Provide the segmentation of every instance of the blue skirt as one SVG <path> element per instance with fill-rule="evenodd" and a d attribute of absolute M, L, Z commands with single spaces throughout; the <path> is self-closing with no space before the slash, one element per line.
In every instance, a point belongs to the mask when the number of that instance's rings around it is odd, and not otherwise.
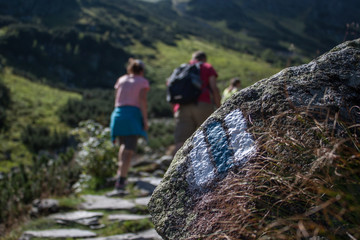
<path fill-rule="evenodd" d="M 132 136 L 130 135 L 140 136 L 144 137 L 147 141 L 147 134 L 143 127 L 143 120 L 141 111 L 138 107 L 130 106 L 123 106 L 119 107 L 116 107 L 113 111 L 111 115 L 110 130 L 111 128 L 111 140 L 114 141 L 117 136 Z"/>

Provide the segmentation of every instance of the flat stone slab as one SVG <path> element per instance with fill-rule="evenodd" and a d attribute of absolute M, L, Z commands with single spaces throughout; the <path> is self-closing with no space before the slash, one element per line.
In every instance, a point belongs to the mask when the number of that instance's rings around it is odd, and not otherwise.
<path fill-rule="evenodd" d="M 129 184 L 130 183 L 134 183 L 135 185 L 141 192 L 141 193 L 137 195 L 142 196 L 150 196 L 158 185 L 159 185 L 162 179 L 163 178 L 149 177 L 132 177 L 128 179 Z"/>
<path fill-rule="evenodd" d="M 118 198 L 112 198 L 104 196 L 92 195 L 83 195 L 83 199 L 86 201 L 80 205 L 80 208 L 87 210 L 131 210 L 135 208 L 136 206 L 134 202 L 130 200 Z"/>
<path fill-rule="evenodd" d="M 85 230 L 73 229 L 51 229 L 53 230 L 35 231 L 27 231 L 23 233 L 23 237 L 48 238 L 92 238 L 98 236 L 93 232 Z"/>
<path fill-rule="evenodd" d="M 77 211 L 73 212 L 65 213 L 61 214 L 61 213 L 50 215 L 49 218 L 55 220 L 59 223 L 63 224 L 72 223 L 72 222 L 87 226 L 98 225 L 99 225 L 98 219 L 99 220 L 103 215 L 103 213 L 98 212 L 80 211 Z"/>
<path fill-rule="evenodd" d="M 158 186 L 160 183 L 162 179 L 163 178 L 149 177 L 144 177 L 140 178 L 132 177 L 128 179 L 128 181 L 136 184 L 140 182 L 141 183 L 145 182 L 151 184 L 155 186 Z"/>
<path fill-rule="evenodd" d="M 85 240 L 162 240 L 161 236 L 154 230 L 156 229 L 151 229 L 142 232 L 136 233 L 132 233 L 117 235 L 105 237 L 97 238 L 89 238 Z"/>
<path fill-rule="evenodd" d="M 150 200 L 150 197 L 146 197 L 133 199 L 129 199 L 115 198 L 103 196 L 95 195 L 83 195 L 83 199 L 86 201 L 80 205 L 80 208 L 87 210 L 132 210 L 137 207 L 135 206 L 138 205 L 147 206 Z"/>
<path fill-rule="evenodd" d="M 151 196 L 147 197 L 133 199 L 133 200 L 135 203 L 137 205 L 147 206 L 151 198 Z"/>
<path fill-rule="evenodd" d="M 151 217 L 150 215 L 142 215 L 126 214 L 111 214 L 113 215 L 109 215 L 108 218 L 111 221 L 123 221 L 134 220 L 138 220 L 147 219 Z"/>
<path fill-rule="evenodd" d="M 103 216 L 103 213 L 99 212 L 80 211 L 77 211 L 73 212 L 65 213 L 61 214 L 61 213 L 50 215 L 49 218 L 57 220 L 74 221 L 82 219 L 92 218 L 97 217 L 99 218 Z"/>

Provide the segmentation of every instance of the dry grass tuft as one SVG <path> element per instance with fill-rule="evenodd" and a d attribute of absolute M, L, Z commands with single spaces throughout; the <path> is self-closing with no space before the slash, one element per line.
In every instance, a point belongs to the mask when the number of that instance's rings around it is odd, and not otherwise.
<path fill-rule="evenodd" d="M 336 114 L 332 117 L 327 113 L 322 117 L 321 113 L 316 112 L 316 121 L 313 116 L 315 112 L 292 112 L 282 114 L 266 121 L 263 127 L 254 127 L 249 129 L 257 140 L 258 147 L 258 155 L 249 161 L 239 173 L 232 172 L 219 184 L 217 189 L 203 197 L 195 209 L 199 214 L 190 232 L 194 235 L 188 239 L 306 239 L 313 237 L 319 237 L 314 239 L 360 239 L 360 125 L 353 125 L 344 123 L 338 120 Z"/>

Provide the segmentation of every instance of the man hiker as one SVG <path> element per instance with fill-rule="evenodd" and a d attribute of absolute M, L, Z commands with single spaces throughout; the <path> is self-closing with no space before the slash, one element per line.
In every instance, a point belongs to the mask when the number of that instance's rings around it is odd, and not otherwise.
<path fill-rule="evenodd" d="M 174 104 L 173 106 L 175 122 L 175 149 L 174 154 L 181 148 L 184 143 L 207 118 L 214 112 L 215 108 L 220 106 L 221 102 L 221 95 L 216 82 L 218 75 L 216 71 L 211 64 L 206 62 L 207 61 L 207 57 L 205 53 L 201 51 L 194 52 L 190 61 L 190 64 L 200 64 L 200 78 L 202 82 L 201 87 L 201 91 L 200 95 L 196 101 L 192 103 L 182 104 Z"/>

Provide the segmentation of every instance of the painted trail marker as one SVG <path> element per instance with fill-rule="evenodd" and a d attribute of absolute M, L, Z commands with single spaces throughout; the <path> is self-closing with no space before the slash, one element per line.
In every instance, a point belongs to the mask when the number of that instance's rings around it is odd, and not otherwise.
<path fill-rule="evenodd" d="M 254 141 L 250 133 L 247 132 L 247 123 L 240 110 L 234 110 L 223 120 L 214 119 L 207 124 L 202 131 L 198 131 L 195 135 L 192 143 L 193 147 L 189 154 L 191 165 L 192 173 L 187 176 L 189 186 L 195 184 L 197 188 L 204 189 L 218 176 L 228 172 L 233 166 L 240 166 L 245 163 L 248 159 L 256 150 Z"/>

